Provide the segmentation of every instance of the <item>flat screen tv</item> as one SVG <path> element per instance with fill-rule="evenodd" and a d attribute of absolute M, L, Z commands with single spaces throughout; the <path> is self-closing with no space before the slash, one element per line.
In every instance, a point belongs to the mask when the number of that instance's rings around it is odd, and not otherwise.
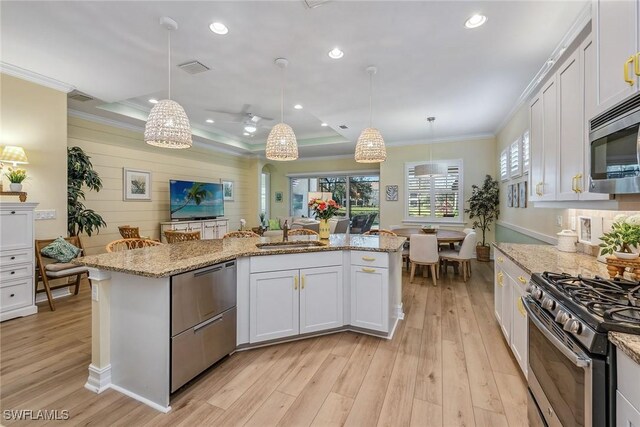
<path fill-rule="evenodd" d="M 204 219 L 222 217 L 224 213 L 223 185 L 219 183 L 207 183 L 190 181 L 170 180 L 170 200 L 171 220 Z"/>

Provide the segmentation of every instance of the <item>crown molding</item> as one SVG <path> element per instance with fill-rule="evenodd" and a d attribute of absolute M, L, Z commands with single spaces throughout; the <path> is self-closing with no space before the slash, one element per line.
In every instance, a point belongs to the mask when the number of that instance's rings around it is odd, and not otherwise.
<path fill-rule="evenodd" d="M 507 115 L 500 123 L 494 132 L 495 136 L 499 134 L 523 105 L 529 100 L 534 91 L 545 78 L 558 62 L 567 49 L 580 34 L 590 22 L 592 18 L 592 6 L 591 2 L 587 2 L 572 25 L 553 51 L 549 58 L 527 85 Z M 554 61 L 551 63 L 547 62 L 550 60 Z"/>
<path fill-rule="evenodd" d="M 144 133 L 144 126 L 137 125 L 107 118 L 92 114 L 72 109 L 67 109 L 68 115 L 74 117 L 93 122 L 117 128 L 140 133 Z M 238 157 L 248 157 L 248 153 L 242 153 L 215 146 L 197 140 L 193 140 L 193 145 L 198 148 L 217 153 L 222 153 Z"/>
<path fill-rule="evenodd" d="M 6 74 L 18 78 L 43 86 L 66 93 L 72 92 L 75 88 L 74 86 L 49 77 L 39 74 L 5 62 L 0 61 L 0 73 Z"/>
<path fill-rule="evenodd" d="M 387 142 L 385 143 L 387 147 L 392 147 L 409 146 L 416 145 L 435 144 L 457 142 L 462 142 L 480 140 L 493 139 L 496 135 L 492 133 L 477 133 L 479 134 L 460 135 L 442 138 L 417 140 L 393 141 Z"/>

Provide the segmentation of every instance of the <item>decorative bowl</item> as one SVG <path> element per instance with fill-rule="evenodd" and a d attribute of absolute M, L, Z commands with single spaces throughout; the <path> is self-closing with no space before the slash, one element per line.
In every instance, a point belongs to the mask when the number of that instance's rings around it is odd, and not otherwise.
<path fill-rule="evenodd" d="M 422 227 L 421 229 L 423 233 L 430 234 L 436 233 L 437 231 L 438 230 L 434 227 Z"/>
<path fill-rule="evenodd" d="M 631 260 L 636 259 L 638 258 L 640 254 L 636 253 L 616 252 L 614 252 L 614 254 L 618 259 Z"/>

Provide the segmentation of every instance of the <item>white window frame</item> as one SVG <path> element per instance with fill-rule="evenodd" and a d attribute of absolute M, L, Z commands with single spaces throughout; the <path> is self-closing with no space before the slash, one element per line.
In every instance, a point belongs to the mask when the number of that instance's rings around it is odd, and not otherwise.
<path fill-rule="evenodd" d="M 500 177 L 501 181 L 507 181 L 509 178 L 510 169 L 509 158 L 509 147 L 508 147 L 501 151 L 499 162 L 500 172 Z"/>
<path fill-rule="evenodd" d="M 416 162 L 405 162 L 404 167 L 404 218 L 403 222 L 408 223 L 428 223 L 465 224 L 464 215 L 465 202 L 464 195 L 464 167 L 462 159 L 448 159 L 446 160 L 420 161 Z M 459 171 L 458 182 L 459 216 L 446 218 L 442 217 L 436 217 L 433 213 L 428 217 L 413 217 L 409 216 L 409 170 L 420 164 L 433 164 L 456 165 Z M 431 185 L 431 197 L 433 198 L 435 194 L 435 188 Z"/>
<path fill-rule="evenodd" d="M 521 137 L 518 137 L 515 141 L 510 144 L 509 149 L 509 174 L 510 178 L 516 178 L 522 176 L 522 166 L 521 143 Z"/>
<path fill-rule="evenodd" d="M 523 134 L 521 138 L 521 150 L 522 174 L 528 174 L 530 167 L 530 133 L 527 129 Z"/>

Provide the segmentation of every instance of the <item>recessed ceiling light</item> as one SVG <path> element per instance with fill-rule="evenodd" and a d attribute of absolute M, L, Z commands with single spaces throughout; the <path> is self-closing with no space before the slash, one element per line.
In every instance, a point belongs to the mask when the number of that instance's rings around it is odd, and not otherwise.
<path fill-rule="evenodd" d="M 147 101 L 152 104 L 157 104 L 158 102 L 158 100 L 154 98 L 151 98 Z"/>
<path fill-rule="evenodd" d="M 243 134 L 244 136 L 248 136 L 251 135 L 247 132 L 244 132 Z"/>
<path fill-rule="evenodd" d="M 323 122 L 322 124 L 321 122 L 321 126 L 323 127 L 327 127 L 328 125 L 328 124 Z"/>
<path fill-rule="evenodd" d="M 300 110 L 303 109 L 303 106 L 299 104 L 295 104 L 297 105 L 294 105 L 294 109 Z"/>
<path fill-rule="evenodd" d="M 253 125 L 246 125 L 244 128 L 245 131 L 251 133 L 256 132 L 257 128 Z"/>
<path fill-rule="evenodd" d="M 482 25 L 487 21 L 487 17 L 483 15 L 479 14 L 475 14 L 466 20 L 465 24 L 465 28 L 476 28 Z"/>
<path fill-rule="evenodd" d="M 213 32 L 220 35 L 224 35 L 228 33 L 228 28 L 223 23 L 217 22 L 213 22 L 215 23 L 210 24 L 209 29 Z"/>
<path fill-rule="evenodd" d="M 328 56 L 333 59 L 339 59 L 343 57 L 344 56 L 344 52 L 338 48 L 336 47 L 332 49 L 332 50 L 328 52 Z"/>
<path fill-rule="evenodd" d="M 210 124 L 214 123 L 214 120 L 210 119 L 206 119 L 206 123 L 210 123 Z"/>

